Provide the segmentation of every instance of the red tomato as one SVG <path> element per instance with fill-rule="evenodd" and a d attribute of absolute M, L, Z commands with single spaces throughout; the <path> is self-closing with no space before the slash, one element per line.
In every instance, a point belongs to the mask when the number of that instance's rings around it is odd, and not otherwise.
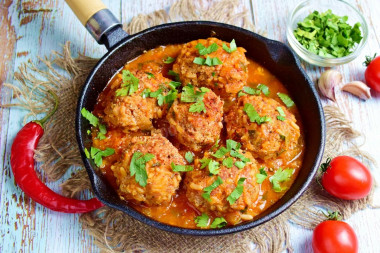
<path fill-rule="evenodd" d="M 380 92 L 380 56 L 379 56 L 375 58 L 376 54 L 375 55 L 373 58 L 369 57 L 366 57 L 366 61 L 365 63 L 367 66 L 367 68 L 365 72 L 365 78 L 368 85 L 375 90 L 379 92 Z"/>
<path fill-rule="evenodd" d="M 361 162 L 354 158 L 347 156 L 339 156 L 331 160 L 331 162 L 321 169 L 326 170 L 322 176 L 322 184 L 325 189 L 332 195 L 339 198 L 343 199 L 350 200 L 360 199 L 366 197 L 369 193 L 371 189 L 373 180 L 370 171 Z"/>
<path fill-rule="evenodd" d="M 354 253 L 358 252 L 358 242 L 357 237 L 353 229 L 346 223 L 342 221 L 328 220 L 321 223 L 315 228 L 313 232 L 312 243 L 312 247 L 315 253 Z"/>

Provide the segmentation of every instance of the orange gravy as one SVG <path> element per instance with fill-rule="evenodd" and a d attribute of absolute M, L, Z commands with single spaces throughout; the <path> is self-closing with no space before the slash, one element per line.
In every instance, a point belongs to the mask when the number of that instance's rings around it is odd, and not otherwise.
<path fill-rule="evenodd" d="M 196 225 L 194 221 L 195 217 L 201 214 L 187 199 L 183 187 L 182 183 L 179 189 L 169 205 L 165 206 L 149 206 L 131 201 L 126 201 L 126 205 L 131 206 L 143 214 L 163 223 L 169 224 L 174 226 L 197 229 Z M 96 139 L 96 130 L 92 130 L 93 142 L 93 146 L 103 150 L 107 147 L 115 148 L 115 154 L 104 158 L 101 170 L 111 185 L 116 188 L 116 181 L 110 168 L 113 163 L 122 155 L 123 149 L 127 144 L 130 136 L 125 136 L 126 134 L 120 129 L 108 127 L 108 131 L 104 140 L 100 140 Z M 277 96 L 277 92 L 289 94 L 280 81 L 267 70 L 257 63 L 249 59 L 248 71 L 249 75 L 247 85 L 254 88 L 261 83 L 267 85 L 270 91 L 270 97 L 282 103 Z M 162 64 L 164 59 L 169 56 L 174 58 L 178 55 L 182 45 L 171 45 L 167 46 L 163 46 L 148 51 L 125 65 L 123 69 L 128 69 L 137 68 L 146 61 L 155 61 L 163 65 L 161 71 L 164 77 L 173 78 L 166 73 L 171 69 L 173 64 Z M 254 217 L 269 207 L 284 195 L 286 191 L 278 193 L 272 190 L 271 184 L 268 180 L 264 180 L 260 187 L 260 195 L 254 208 L 246 211 Z M 110 86 L 120 84 L 121 80 L 121 74 L 116 74 L 99 97 L 94 112 L 98 117 L 103 112 L 105 97 L 109 96 Z M 295 171 L 290 180 L 282 184 L 283 187 L 289 188 L 296 178 L 301 167 L 304 147 L 301 140 L 300 149 L 300 153 L 291 163 L 292 167 Z M 296 116 L 297 122 L 301 129 L 301 138 L 302 140 L 302 126 L 297 108 L 294 106 L 288 110 Z M 166 120 L 162 119 L 154 124 L 156 128 L 160 128 L 165 133 L 167 125 Z M 176 142 L 172 138 L 167 137 L 179 150 L 183 156 L 188 150 Z M 262 161 L 258 160 L 260 167 L 265 167 L 270 168 L 270 165 Z M 268 177 L 272 176 L 277 168 L 268 172 Z M 230 103 L 225 103 L 226 110 Z M 227 137 L 221 136 L 222 141 Z M 210 219 L 216 217 L 211 215 Z M 221 132 L 225 135 L 224 131 Z"/>

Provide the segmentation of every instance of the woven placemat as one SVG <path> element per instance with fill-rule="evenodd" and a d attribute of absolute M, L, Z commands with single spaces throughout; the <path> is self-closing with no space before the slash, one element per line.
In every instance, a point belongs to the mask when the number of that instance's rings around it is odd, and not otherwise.
<path fill-rule="evenodd" d="M 109 207 L 104 207 L 94 212 L 81 215 L 80 220 L 84 229 L 88 230 L 97 245 L 105 252 L 243 252 L 281 252 L 285 250 L 292 250 L 288 226 L 290 221 L 311 230 L 325 218 L 321 212 L 321 208 L 340 211 L 345 219 L 352 214 L 371 205 L 373 193 L 364 199 L 353 201 L 346 201 L 334 198 L 326 193 L 315 180 L 297 202 L 286 211 L 274 219 L 254 229 L 232 235 L 213 237 L 197 237 L 178 235 L 158 230 L 137 221 L 125 214 Z M 33 61 L 23 64 L 15 75 L 16 84 L 3 84 L 13 90 L 13 94 L 17 99 L 17 104 L 2 105 L 2 107 L 18 106 L 26 109 L 30 112 L 25 116 L 24 123 L 40 114 L 49 111 L 54 103 L 46 91 L 53 90 L 58 94 L 61 102 L 58 111 L 48 125 L 36 151 L 36 158 L 48 179 L 52 181 L 58 180 L 70 169 L 74 167 L 75 173 L 61 185 L 63 194 L 74 197 L 91 188 L 87 174 L 83 168 L 75 136 L 75 112 L 77 100 L 82 84 L 97 60 L 86 56 L 73 57 L 70 51 L 70 43 L 66 42 L 61 53 L 53 52 L 50 58 L 41 59 L 37 66 Z M 128 33 L 132 34 L 152 26 L 164 23 L 185 20 L 209 20 L 232 24 L 263 34 L 263 31 L 256 31 L 250 20 L 247 10 L 239 11 L 238 7 L 241 3 L 237 0 L 203 1 L 179 0 L 167 11 L 161 10 L 145 15 L 137 15 L 125 28 Z M 375 166 L 373 159 L 360 149 L 355 140 L 362 135 L 351 128 L 351 124 L 336 106 L 324 106 L 327 128 L 327 140 L 324 159 L 342 154 L 355 156 L 371 167 Z"/>

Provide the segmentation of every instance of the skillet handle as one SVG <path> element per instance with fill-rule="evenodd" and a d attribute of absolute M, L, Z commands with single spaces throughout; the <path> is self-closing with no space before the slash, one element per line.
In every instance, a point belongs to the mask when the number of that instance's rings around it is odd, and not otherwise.
<path fill-rule="evenodd" d="M 102 2 L 101 0 L 65 0 L 66 2 L 80 21 L 86 28 L 89 32 L 96 40 L 100 44 L 104 44 L 108 50 L 129 35 L 122 29 L 122 24 Z"/>

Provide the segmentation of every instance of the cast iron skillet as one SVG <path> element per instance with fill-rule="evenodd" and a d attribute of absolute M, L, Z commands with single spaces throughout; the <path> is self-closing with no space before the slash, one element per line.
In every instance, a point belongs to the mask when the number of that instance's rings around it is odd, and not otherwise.
<path fill-rule="evenodd" d="M 77 139 L 82 158 L 90 179 L 95 194 L 104 204 L 124 212 L 136 219 L 144 223 L 163 230 L 180 234 L 193 235 L 219 235 L 237 232 L 252 228 L 272 219 L 285 210 L 297 200 L 306 189 L 313 179 L 321 160 L 325 142 L 325 124 L 323 110 L 317 93 L 310 79 L 301 67 L 298 59 L 292 50 L 283 43 L 271 40 L 249 31 L 241 28 L 221 23 L 201 21 L 193 21 L 160 25 L 130 36 L 126 35 L 118 25 L 101 36 L 100 43 L 105 44 L 109 50 L 99 61 L 89 75 L 84 85 L 78 101 L 76 115 L 76 129 Z M 90 127 L 88 121 L 81 116 L 81 109 L 84 107 L 92 112 L 97 101 L 98 96 L 105 87 L 113 75 L 127 62 L 140 55 L 145 51 L 163 45 L 185 43 L 193 40 L 210 37 L 211 35 L 225 41 L 236 40 L 237 45 L 247 50 L 247 57 L 259 63 L 277 77 L 285 86 L 298 107 L 303 123 L 306 148 L 302 167 L 296 180 L 283 197 L 268 209 L 256 217 L 255 220 L 238 225 L 219 229 L 201 230 L 180 228 L 158 222 L 136 211 L 119 198 L 116 192 L 106 181 L 92 161 L 87 159 L 84 153 L 84 147 L 91 147 L 91 138 L 86 132 Z"/>

